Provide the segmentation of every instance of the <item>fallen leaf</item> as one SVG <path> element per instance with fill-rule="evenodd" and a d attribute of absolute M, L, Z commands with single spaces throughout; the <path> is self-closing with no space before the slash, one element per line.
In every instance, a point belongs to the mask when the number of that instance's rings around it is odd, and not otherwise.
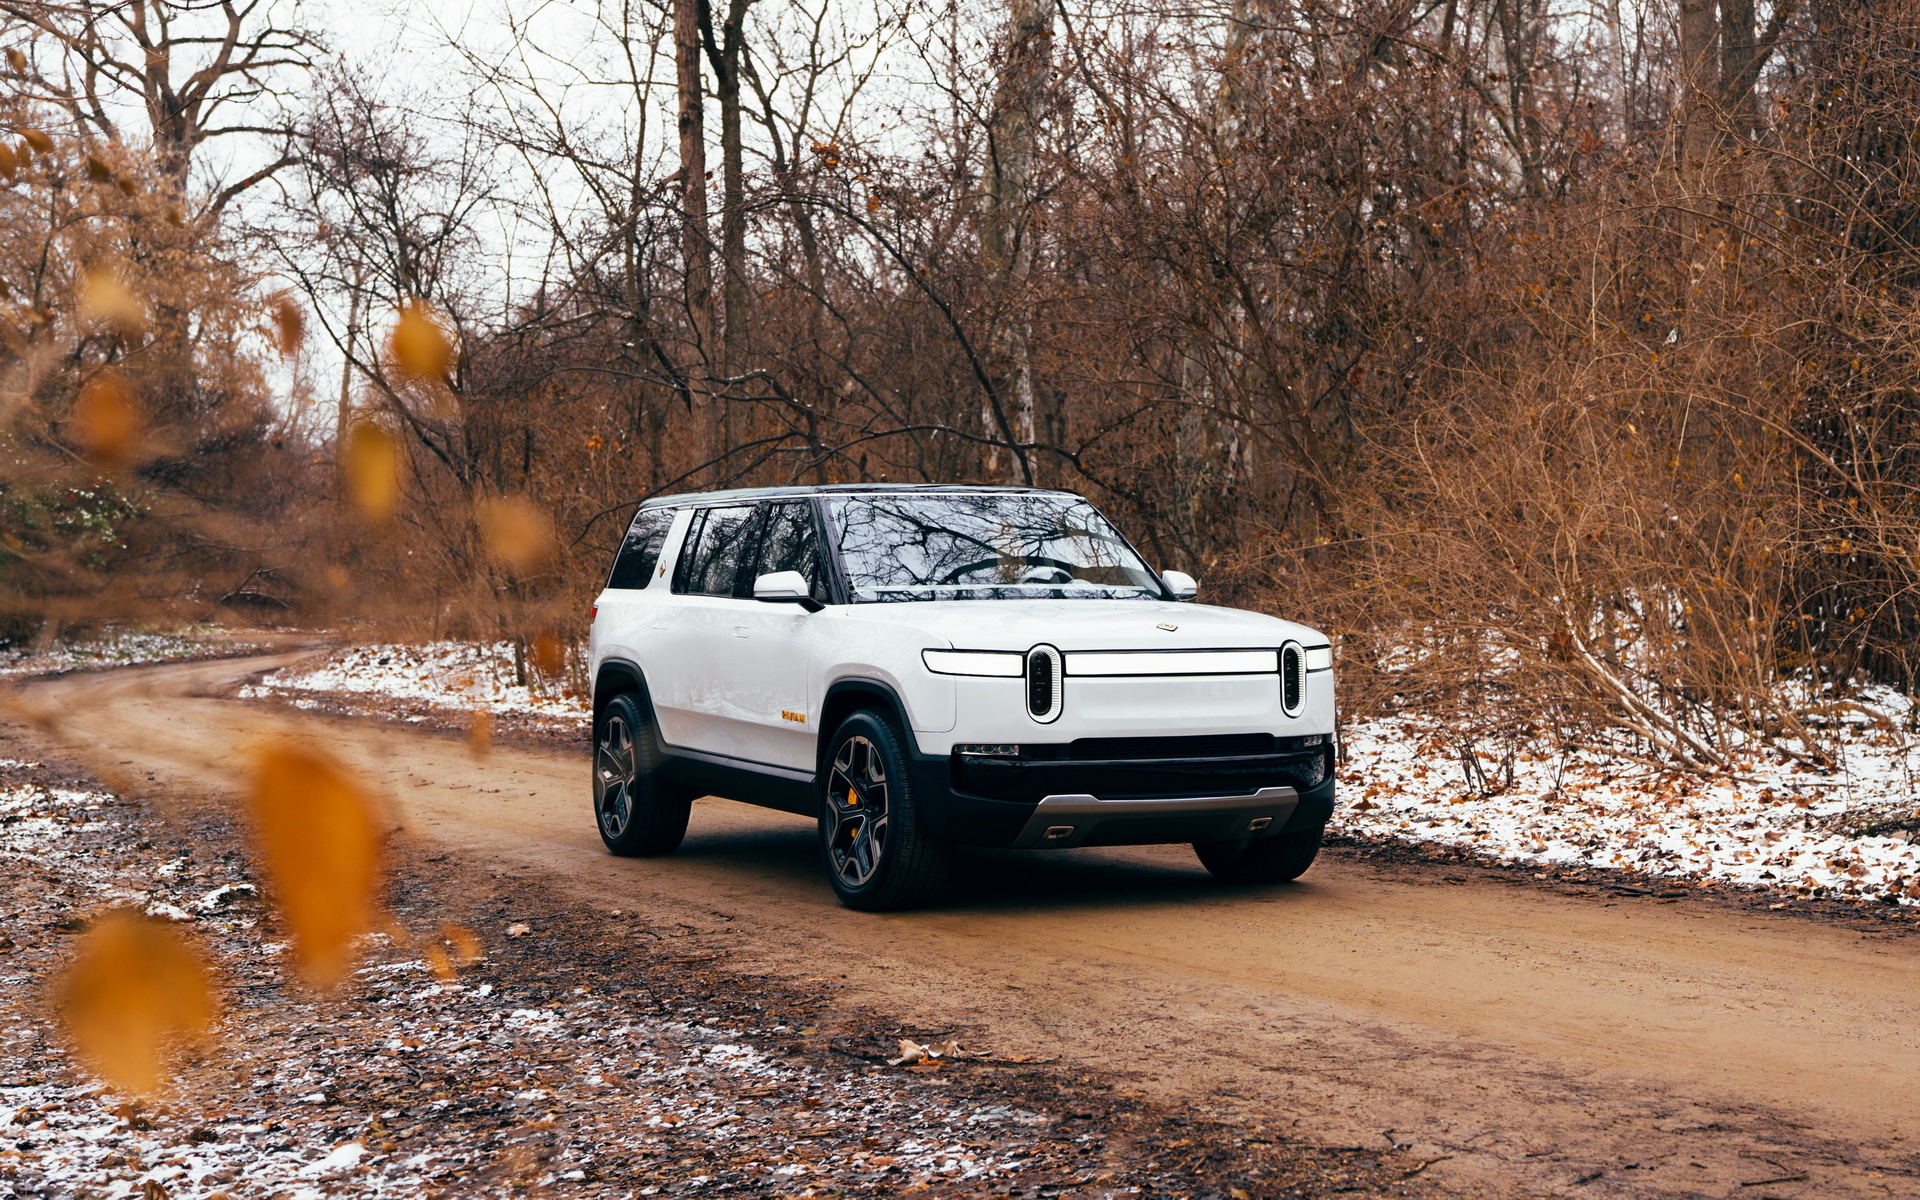
<path fill-rule="evenodd" d="M 118 372 L 107 371 L 96 375 L 84 385 L 75 403 L 74 412 L 77 440 L 89 459 L 102 468 L 117 471 L 126 468 L 134 457 L 142 425 L 138 403 L 131 387 Z"/>
<path fill-rule="evenodd" d="M 271 315 L 276 345 L 283 357 L 291 358 L 298 352 L 305 339 L 305 315 L 300 306 L 290 297 L 283 293 L 273 298 Z"/>
<path fill-rule="evenodd" d="M 402 306 L 390 340 L 391 355 L 403 373 L 420 379 L 437 381 L 444 378 L 452 361 L 452 349 L 450 343 L 425 302 L 415 297 Z"/>
<path fill-rule="evenodd" d="M 427 944 L 423 950 L 423 955 L 432 973 L 442 980 L 450 982 L 458 977 L 453 965 L 445 951 L 438 944 Z"/>
<path fill-rule="evenodd" d="M 553 524 L 548 514 L 523 496 L 485 497 L 476 506 L 475 514 L 484 547 L 491 558 L 516 572 L 525 573 L 542 565 L 552 553 Z"/>
<path fill-rule="evenodd" d="M 518 922 L 509 925 L 506 931 L 509 937 L 520 937 L 528 935 L 532 932 L 531 928 L 528 924 Z"/>
<path fill-rule="evenodd" d="M 107 267 L 97 267 L 87 271 L 82 280 L 79 299 L 81 311 L 88 319 L 105 322 L 124 335 L 135 336 L 146 327 L 149 317 L 147 306 L 129 288 L 117 272 Z"/>
<path fill-rule="evenodd" d="M 203 1037 L 210 1029 L 218 1011 L 205 965 L 176 930 L 141 914 L 125 909 L 107 913 L 85 934 L 77 959 L 63 976 L 57 990 L 59 1015 L 83 1062 L 113 1086 L 141 1095 L 151 1095 L 163 1084 L 166 1055 L 175 1042 Z"/>
<path fill-rule="evenodd" d="M 256 839 L 272 884 L 272 894 L 292 936 L 294 956 L 305 979 L 314 986 L 327 988 L 339 980 L 349 968 L 354 940 L 374 928 L 379 872 L 379 825 L 372 801 L 364 789 L 331 759 L 301 746 L 281 743 L 256 755 L 251 800 Z"/>
<path fill-rule="evenodd" d="M 470 963 L 478 961 L 485 955 L 477 935 L 464 926 L 454 923 L 443 923 L 439 929 L 440 934 L 448 943 L 461 963 Z"/>
<path fill-rule="evenodd" d="M 341 465 L 349 493 L 362 513 L 372 524 L 384 524 L 390 521 L 397 507 L 400 488 L 400 456 L 394 440 L 385 430 L 370 422 L 360 421 L 350 430 L 346 444 L 340 451 Z"/>
<path fill-rule="evenodd" d="M 549 677 L 561 675 L 565 665 L 564 648 L 559 638 L 551 632 L 543 632 L 534 638 L 530 647 L 531 662 L 539 673 Z"/>

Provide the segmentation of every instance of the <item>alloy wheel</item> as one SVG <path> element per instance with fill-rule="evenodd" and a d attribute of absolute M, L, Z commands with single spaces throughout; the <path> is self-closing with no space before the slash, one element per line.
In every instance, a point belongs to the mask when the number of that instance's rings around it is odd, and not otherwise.
<path fill-rule="evenodd" d="M 832 868 L 845 885 L 858 888 L 869 881 L 881 865 L 887 842 L 889 814 L 887 774 L 883 758 L 875 744 L 863 735 L 847 738 L 836 755 L 828 779 L 828 811 L 831 822 L 827 843 Z"/>
<path fill-rule="evenodd" d="M 633 790 L 637 765 L 633 734 L 625 718 L 617 714 L 608 717 L 596 754 L 595 766 L 598 818 L 606 837 L 618 838 L 626 829 L 633 815 Z"/>

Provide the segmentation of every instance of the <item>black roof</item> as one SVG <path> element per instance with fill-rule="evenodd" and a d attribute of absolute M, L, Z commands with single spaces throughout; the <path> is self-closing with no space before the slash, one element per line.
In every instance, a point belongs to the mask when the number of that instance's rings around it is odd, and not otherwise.
<path fill-rule="evenodd" d="M 643 502 L 641 508 L 695 503 L 804 497 L 816 495 L 1003 492 L 1017 494 L 1078 494 L 1055 489 L 1002 485 L 956 485 L 866 483 L 846 484 L 805 485 L 728 489 L 653 497 Z"/>

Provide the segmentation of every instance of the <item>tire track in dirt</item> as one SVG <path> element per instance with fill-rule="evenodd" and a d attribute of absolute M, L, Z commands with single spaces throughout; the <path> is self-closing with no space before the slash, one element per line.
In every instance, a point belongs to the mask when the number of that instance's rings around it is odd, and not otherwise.
<path fill-rule="evenodd" d="M 589 901 L 655 920 L 730 921 L 735 967 L 832 982 L 848 1000 L 931 1024 L 967 1025 L 1001 1052 L 1057 1056 L 1213 1118 L 1277 1127 L 1338 1144 L 1397 1146 L 1436 1162 L 1431 1173 L 1464 1190 L 1500 1195 L 1821 1197 L 1920 1196 L 1920 1124 L 1911 1095 L 1920 1059 L 1920 943 L 1758 910 L 1604 902 L 1472 881 L 1440 886 L 1441 868 L 1387 868 L 1331 854 L 1298 885 L 1266 890 L 1216 887 L 1182 847 L 965 856 L 949 903 L 935 911 L 877 917 L 839 910 L 818 870 L 808 822 L 729 801 L 701 801 L 684 852 L 668 860 L 616 860 L 602 852 L 587 809 L 585 755 L 499 748 L 484 762 L 448 736 L 275 710 L 204 696 L 292 655 L 75 675 L 29 685 L 27 701 L 57 716 L 64 743 L 125 776 L 228 786 L 241 744 L 272 726 L 319 739 L 382 783 L 408 825 L 489 873 L 536 872 Z"/>

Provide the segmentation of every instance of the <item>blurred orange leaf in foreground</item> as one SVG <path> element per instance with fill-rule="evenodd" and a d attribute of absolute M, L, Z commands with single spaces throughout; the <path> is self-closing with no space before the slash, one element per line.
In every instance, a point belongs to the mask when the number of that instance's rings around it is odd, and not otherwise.
<path fill-rule="evenodd" d="M 565 666 L 565 655 L 564 648 L 559 638 L 551 632 L 543 632 L 533 639 L 530 649 L 530 658 L 537 671 L 548 677 L 560 676 Z"/>
<path fill-rule="evenodd" d="M 305 339 L 305 318 L 303 310 L 291 297 L 281 294 L 272 300 L 272 318 L 276 345 L 282 356 L 292 358 L 298 351 Z"/>
<path fill-rule="evenodd" d="M 485 548 L 490 557 L 513 570 L 524 573 L 542 565 L 552 553 L 553 528 L 551 519 L 546 512 L 524 497 L 509 496 L 483 499 L 476 504 L 476 518 Z"/>
<path fill-rule="evenodd" d="M 101 467 L 116 471 L 124 469 L 133 459 L 141 428 L 139 407 L 131 387 L 123 377 L 113 372 L 104 372 L 96 375 L 83 386 L 75 404 L 74 413 L 77 440 L 90 459 Z"/>
<path fill-rule="evenodd" d="M 126 336 L 136 335 L 146 327 L 149 317 L 147 307 L 110 268 L 90 269 L 83 278 L 80 299 L 82 312 L 90 319 L 104 321 Z"/>
<path fill-rule="evenodd" d="M 368 520 L 382 525 L 391 519 L 396 509 L 400 486 L 400 462 L 398 449 L 391 436 L 377 425 L 363 421 L 353 427 L 341 452 L 341 463 L 350 495 Z"/>
<path fill-rule="evenodd" d="M 19 164 L 18 158 L 11 147 L 4 142 L 0 142 L 0 176 L 11 182 L 15 177 Z"/>
<path fill-rule="evenodd" d="M 85 935 L 78 957 L 59 982 L 57 994 L 58 1013 L 83 1062 L 113 1086 L 140 1095 L 152 1095 L 164 1082 L 166 1054 L 173 1043 L 205 1036 L 216 1018 L 217 1007 L 205 965 L 175 929 L 141 913 L 121 908 L 102 916 Z"/>
<path fill-rule="evenodd" d="M 415 298 L 402 307 L 391 337 L 390 345 L 393 357 L 403 372 L 421 379 L 438 380 L 445 376 L 452 361 L 451 345 L 424 301 Z"/>
<path fill-rule="evenodd" d="M 259 850 L 271 882 L 273 898 L 292 937 L 295 959 L 305 980 L 317 987 L 329 987 L 343 977 L 350 965 L 354 940 L 374 928 L 380 872 L 380 834 L 374 803 L 366 790 L 332 759 L 305 747 L 281 743 L 257 753 L 251 792 L 252 819 Z"/>

